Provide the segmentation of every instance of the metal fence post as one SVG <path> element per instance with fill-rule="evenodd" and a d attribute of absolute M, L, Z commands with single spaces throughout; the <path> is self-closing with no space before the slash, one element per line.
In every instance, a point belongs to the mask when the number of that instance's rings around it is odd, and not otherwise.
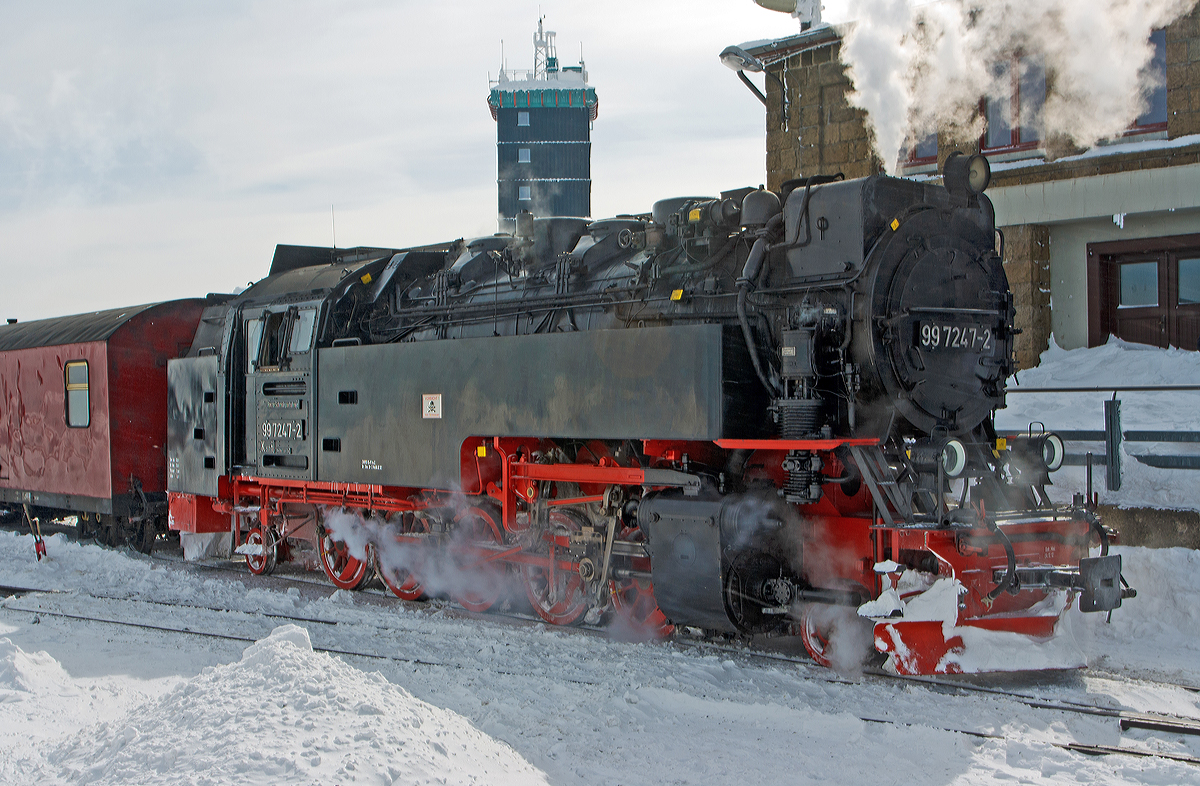
<path fill-rule="evenodd" d="M 1120 422 L 1120 400 L 1116 399 L 1115 391 L 1112 399 L 1105 401 L 1104 411 L 1105 425 L 1105 441 L 1107 472 L 1106 483 L 1108 491 L 1119 491 L 1121 486 L 1121 448 L 1122 434 Z"/>

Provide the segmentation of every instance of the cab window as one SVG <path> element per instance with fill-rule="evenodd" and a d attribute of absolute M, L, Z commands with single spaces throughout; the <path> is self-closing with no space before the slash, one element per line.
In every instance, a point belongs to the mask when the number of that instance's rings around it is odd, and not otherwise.
<path fill-rule="evenodd" d="M 246 373 L 254 373 L 258 358 L 259 346 L 261 341 L 263 324 L 261 319 L 254 319 L 245 321 L 246 351 Z"/>
<path fill-rule="evenodd" d="M 73 361 L 65 364 L 64 372 L 65 382 L 66 421 L 68 426 L 74 428 L 87 428 L 90 424 L 90 398 L 89 371 L 87 361 Z"/>
<path fill-rule="evenodd" d="M 296 312 L 291 333 L 289 352 L 293 354 L 308 352 L 311 348 L 317 312 L 315 308 L 304 308 Z"/>
<path fill-rule="evenodd" d="M 266 314 L 262 322 L 262 329 L 263 335 L 259 352 L 258 363 L 259 368 L 280 366 L 283 361 L 287 334 L 287 325 L 286 312 L 276 312 Z"/>

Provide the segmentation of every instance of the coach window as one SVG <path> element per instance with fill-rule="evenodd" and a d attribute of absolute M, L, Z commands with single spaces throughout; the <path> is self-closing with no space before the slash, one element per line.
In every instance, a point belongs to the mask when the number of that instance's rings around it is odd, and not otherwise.
<path fill-rule="evenodd" d="M 294 354 L 308 352 L 311 348 L 317 312 L 315 308 L 305 308 L 299 310 L 296 314 L 291 334 L 289 353 Z"/>
<path fill-rule="evenodd" d="M 84 360 L 65 363 L 66 415 L 67 426 L 75 428 L 87 428 L 90 424 L 90 404 L 88 363 Z"/>

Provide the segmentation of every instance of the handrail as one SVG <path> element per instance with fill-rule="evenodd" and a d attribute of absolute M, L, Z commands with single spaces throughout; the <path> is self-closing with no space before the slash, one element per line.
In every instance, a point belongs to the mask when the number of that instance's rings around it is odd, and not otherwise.
<path fill-rule="evenodd" d="M 1091 392 L 1159 392 L 1184 391 L 1200 391 L 1200 385 L 1166 385 L 1162 386 L 1115 386 L 1030 388 L 1018 387 L 1006 388 L 1006 393 L 1068 393 Z"/>

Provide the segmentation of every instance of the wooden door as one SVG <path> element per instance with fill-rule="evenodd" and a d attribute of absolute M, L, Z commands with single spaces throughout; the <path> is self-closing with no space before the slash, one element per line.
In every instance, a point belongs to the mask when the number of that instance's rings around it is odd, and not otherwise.
<path fill-rule="evenodd" d="M 1111 334 L 1128 341 L 1162 347 L 1172 346 L 1192 350 L 1200 349 L 1200 235 L 1190 235 L 1088 245 L 1089 347 L 1103 344 Z"/>

